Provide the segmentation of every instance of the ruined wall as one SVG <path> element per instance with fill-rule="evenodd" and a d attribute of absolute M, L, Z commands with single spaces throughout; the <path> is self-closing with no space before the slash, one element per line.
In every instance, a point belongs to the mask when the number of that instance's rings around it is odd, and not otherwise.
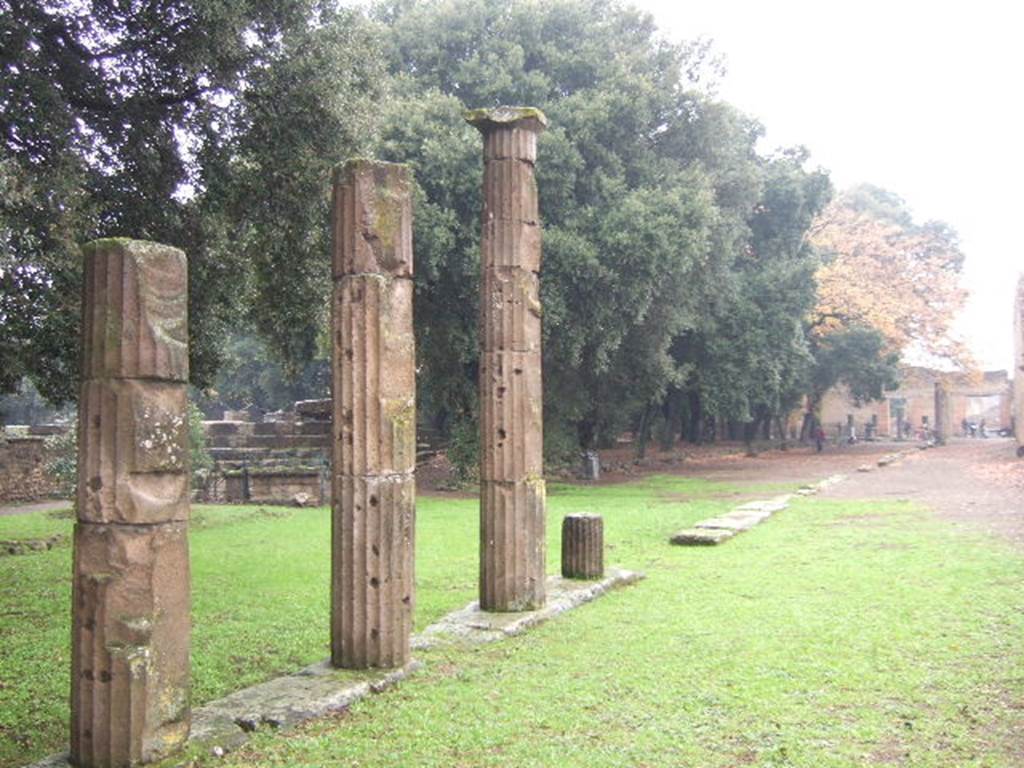
<path fill-rule="evenodd" d="M 54 496 L 57 492 L 57 485 L 46 473 L 46 465 L 49 459 L 44 437 L 18 437 L 0 441 L 0 503 L 16 503 L 29 502 Z"/>
<path fill-rule="evenodd" d="M 924 368 L 907 366 L 903 371 L 901 388 L 885 393 L 885 400 L 867 403 L 860 407 L 854 405 L 845 387 L 838 386 L 827 392 L 822 402 L 821 417 L 827 432 L 838 424 L 846 424 L 847 415 L 853 415 L 858 435 L 864 437 L 866 425 L 875 414 L 878 418 L 878 435 L 896 437 L 897 410 L 902 407 L 904 420 L 909 421 L 916 433 L 926 423 L 930 426 L 935 425 L 935 382 L 941 378 L 947 382 L 951 437 L 962 434 L 962 424 L 964 420 L 977 424 L 984 418 L 987 429 L 995 429 L 1009 425 L 1011 410 L 1011 386 L 1005 371 L 989 371 L 982 374 L 944 373 Z M 1019 364 L 1024 365 L 1024 357 Z"/>

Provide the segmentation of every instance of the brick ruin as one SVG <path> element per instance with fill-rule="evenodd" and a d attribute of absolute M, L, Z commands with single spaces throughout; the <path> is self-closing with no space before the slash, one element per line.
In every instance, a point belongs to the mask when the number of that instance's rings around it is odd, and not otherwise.
<path fill-rule="evenodd" d="M 330 498 L 329 443 L 331 428 L 331 399 L 298 401 L 288 412 L 275 414 L 276 419 L 256 422 L 236 418 L 204 422 L 207 448 L 215 467 L 198 499 L 209 502 L 284 504 L 295 504 L 298 500 L 317 505 L 327 504 Z M 243 412 L 227 412 L 225 416 L 248 416 Z"/>

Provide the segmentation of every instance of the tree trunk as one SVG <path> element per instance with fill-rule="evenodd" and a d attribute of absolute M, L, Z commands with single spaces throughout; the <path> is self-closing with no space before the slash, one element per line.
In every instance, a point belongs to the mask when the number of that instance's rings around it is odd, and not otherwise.
<path fill-rule="evenodd" d="M 636 454 L 637 459 L 645 459 L 647 445 L 650 437 L 650 424 L 653 410 L 653 406 L 649 404 L 643 410 L 637 435 Z"/>
<path fill-rule="evenodd" d="M 776 415 L 774 419 L 779 437 L 779 446 L 780 450 L 784 451 L 788 450 L 787 436 L 785 426 L 780 415 Z"/>
<path fill-rule="evenodd" d="M 704 420 L 701 399 L 699 394 L 696 390 L 692 390 L 688 393 L 689 415 L 689 428 L 687 438 L 690 443 L 695 444 L 702 444 L 704 436 Z"/>
<path fill-rule="evenodd" d="M 661 431 L 661 448 L 665 451 L 671 450 L 675 443 L 675 436 L 681 431 L 682 415 L 682 392 L 672 389 L 668 393 L 663 404 L 663 413 L 665 421 L 664 427 Z"/>

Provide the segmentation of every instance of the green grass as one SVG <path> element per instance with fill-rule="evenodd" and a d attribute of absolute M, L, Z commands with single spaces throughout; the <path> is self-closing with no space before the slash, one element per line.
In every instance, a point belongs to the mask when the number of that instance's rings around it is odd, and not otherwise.
<path fill-rule="evenodd" d="M 719 548 L 675 548 L 665 544 L 669 532 L 732 507 L 730 495 L 751 490 L 681 478 L 649 478 L 639 482 L 600 488 L 554 485 L 549 500 L 549 570 L 557 570 L 559 520 L 566 513 L 588 510 L 605 515 L 607 562 L 645 570 L 649 578 L 513 640 L 480 648 L 444 648 L 420 654 L 427 667 L 396 690 L 364 701 L 343 716 L 311 724 L 286 736 L 262 735 L 227 765 L 565 766 L 849 766 L 887 764 L 922 766 L 1009 766 L 1021 763 L 1020 701 L 1024 698 L 1024 557 L 999 541 L 967 536 L 910 504 L 804 501 Z M 326 656 L 329 523 L 326 511 L 200 507 L 191 537 L 195 625 L 193 644 L 194 701 L 204 701 Z M 60 749 L 66 736 L 70 549 L 0 559 L 0 766 L 11 766 Z M 476 587 L 477 501 L 419 498 L 417 529 L 417 629 L 473 599 Z M 771 496 L 785 486 L 759 489 Z"/>
<path fill-rule="evenodd" d="M 18 541 L 47 538 L 55 534 L 62 534 L 70 536 L 73 528 L 73 515 L 70 505 L 66 509 L 44 512 L 0 516 L 0 540 L 7 540 Z"/>

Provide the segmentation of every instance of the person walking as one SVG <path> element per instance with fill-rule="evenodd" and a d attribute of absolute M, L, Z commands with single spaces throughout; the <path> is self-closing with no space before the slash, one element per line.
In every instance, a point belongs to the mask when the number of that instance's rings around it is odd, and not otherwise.
<path fill-rule="evenodd" d="M 823 427 L 819 424 L 815 430 L 814 434 L 816 443 L 817 452 L 822 452 L 826 436 Z"/>

